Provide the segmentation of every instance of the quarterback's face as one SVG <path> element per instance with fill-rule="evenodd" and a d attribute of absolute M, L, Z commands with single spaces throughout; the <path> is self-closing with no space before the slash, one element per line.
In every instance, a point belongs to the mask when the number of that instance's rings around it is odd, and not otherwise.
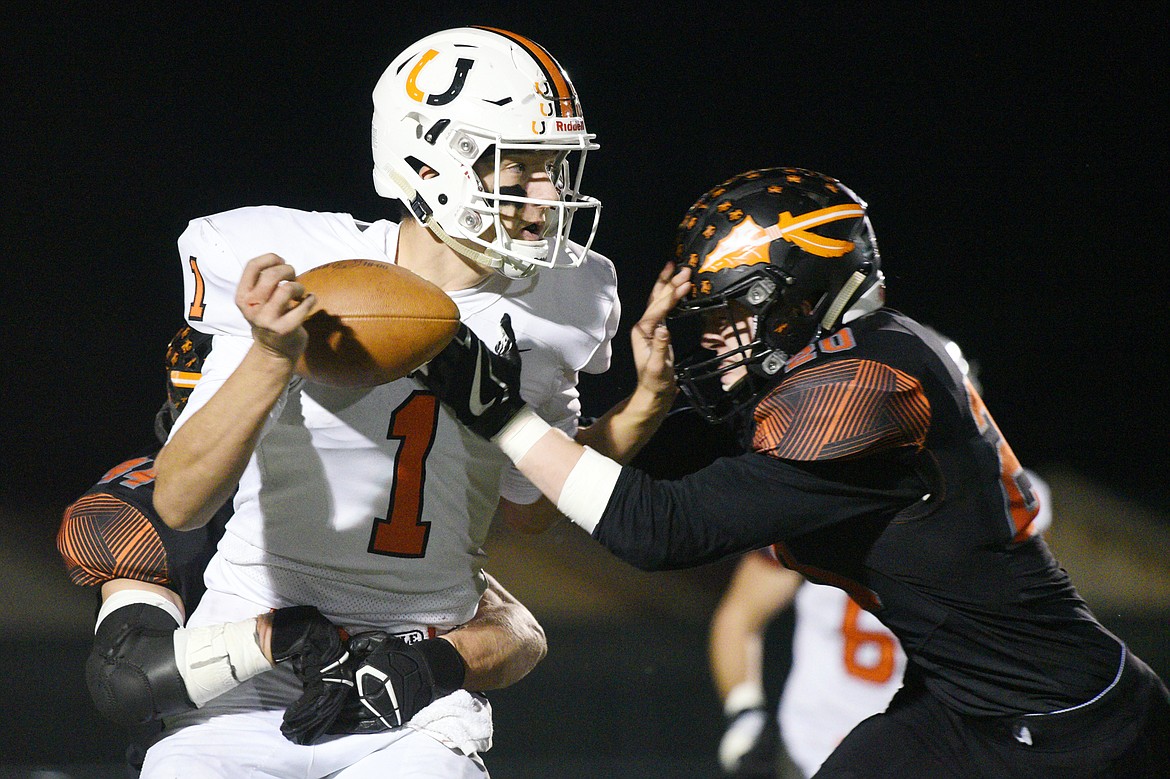
<path fill-rule="evenodd" d="M 477 163 L 475 168 L 487 191 L 496 191 L 497 183 L 499 192 L 505 195 L 550 201 L 560 200 L 560 193 L 554 181 L 556 167 L 559 163 L 558 152 L 528 151 L 512 151 L 501 156 L 498 182 L 493 159 L 489 156 Z M 531 203 L 518 203 L 500 202 L 500 220 L 503 227 L 513 239 L 536 241 L 542 239 L 550 226 L 547 207 Z M 494 236 L 485 235 L 489 240 Z"/>
<path fill-rule="evenodd" d="M 747 376 L 747 367 L 741 364 L 748 355 L 744 350 L 754 337 L 755 317 L 747 308 L 732 301 L 727 307 L 715 309 L 704 316 L 702 346 L 721 356 L 728 356 L 720 364 L 722 368 L 731 368 L 719 377 L 724 391 L 728 391 Z"/>

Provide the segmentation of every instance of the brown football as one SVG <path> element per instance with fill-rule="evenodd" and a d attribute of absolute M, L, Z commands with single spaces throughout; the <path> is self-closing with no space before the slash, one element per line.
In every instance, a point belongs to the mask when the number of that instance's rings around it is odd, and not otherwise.
<path fill-rule="evenodd" d="M 438 286 L 397 265 L 373 260 L 353 259 L 332 262 L 302 273 L 297 278 L 316 298 L 314 311 L 304 323 L 309 335 L 307 348 L 296 369 L 298 373 L 321 383 L 345 387 L 369 387 L 399 379 L 432 358 L 447 345 L 457 331 L 460 319 L 457 306 Z"/>

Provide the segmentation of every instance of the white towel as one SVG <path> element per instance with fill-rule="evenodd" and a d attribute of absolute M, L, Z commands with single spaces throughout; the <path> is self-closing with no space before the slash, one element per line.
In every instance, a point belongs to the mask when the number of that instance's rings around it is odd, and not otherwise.
<path fill-rule="evenodd" d="M 434 738 L 450 748 L 468 756 L 488 751 L 492 744 L 493 728 L 491 706 L 486 697 L 463 690 L 458 690 L 451 694 L 437 699 L 414 715 L 406 725 Z"/>

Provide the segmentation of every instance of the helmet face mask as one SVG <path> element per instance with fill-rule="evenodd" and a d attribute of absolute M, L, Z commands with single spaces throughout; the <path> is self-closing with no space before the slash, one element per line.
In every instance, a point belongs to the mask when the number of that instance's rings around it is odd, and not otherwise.
<path fill-rule="evenodd" d="M 718 423 L 730 418 L 771 382 L 771 378 L 783 367 L 783 361 L 761 336 L 761 321 L 765 321 L 778 285 L 784 283 L 784 278 L 777 268 L 771 267 L 735 282 L 722 292 L 682 301 L 668 319 L 675 348 L 681 356 L 676 366 L 676 379 L 694 409 L 709 422 Z"/>
<path fill-rule="evenodd" d="M 680 224 L 676 245 L 676 261 L 692 267 L 694 291 L 676 307 L 669 320 L 679 358 L 675 376 L 694 408 L 711 423 L 725 420 L 755 402 L 777 383 L 790 356 L 854 318 L 878 309 L 883 301 L 879 254 L 863 202 L 840 182 L 818 173 L 798 168 L 773 168 L 746 172 L 710 190 L 691 207 Z M 753 339 L 718 355 L 703 346 L 702 338 L 689 338 L 700 348 L 687 352 L 685 329 L 697 327 L 693 322 L 736 307 L 754 317 Z M 727 373 L 746 368 L 746 375 L 737 382 L 728 382 Z"/>
<path fill-rule="evenodd" d="M 535 266 L 553 266 L 558 257 L 574 266 L 583 260 L 584 253 L 571 251 L 565 243 L 570 236 L 576 211 L 581 208 L 592 209 L 592 222 L 582 244 L 587 247 L 593 240 L 600 211 L 586 199 L 582 200 L 573 187 L 583 171 L 585 152 L 570 156 L 571 150 L 547 144 L 533 150 L 532 146 L 501 141 L 493 144 L 473 168 L 479 175 L 481 189 L 471 197 L 459 219 L 467 232 L 462 237 L 477 245 L 486 253 L 498 252 Z M 556 191 L 556 199 L 529 196 L 524 186 L 502 184 L 507 162 L 534 156 L 549 160 L 545 166 L 549 186 Z M 513 237 L 505 224 L 508 219 L 516 221 L 529 204 L 545 209 L 544 226 L 540 240 L 526 240 Z M 492 182 L 489 190 L 481 185 L 488 181 Z M 514 214 L 504 214 L 504 208 L 511 208 Z M 505 268 L 513 267 L 505 262 Z"/>
<path fill-rule="evenodd" d="M 576 91 L 561 67 L 543 48 L 523 36 L 490 28 L 459 28 L 433 34 L 413 44 L 395 58 L 375 87 L 372 135 L 375 186 L 380 195 L 401 200 L 414 215 L 440 237 L 449 236 L 466 249 L 459 253 L 512 275 L 528 275 L 536 266 L 579 265 L 595 235 L 601 203 L 579 191 L 587 152 L 599 148 L 587 131 Z M 555 160 L 550 173 L 557 195 L 540 199 L 500 188 L 501 162 L 513 156 L 534 153 L 549 155 Z M 523 209 L 527 204 L 545 208 L 548 231 L 538 240 L 519 240 L 508 233 L 502 222 L 501 206 Z M 569 239 L 578 211 L 588 211 L 578 225 L 578 241 L 585 250 L 570 250 Z M 497 185 L 484 186 L 484 169 Z"/>

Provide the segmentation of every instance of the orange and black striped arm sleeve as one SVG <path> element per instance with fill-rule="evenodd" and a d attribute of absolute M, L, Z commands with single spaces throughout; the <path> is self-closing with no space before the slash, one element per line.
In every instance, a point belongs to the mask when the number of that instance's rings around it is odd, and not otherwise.
<path fill-rule="evenodd" d="M 149 520 L 140 510 L 113 495 L 98 492 L 84 495 L 65 510 L 57 538 L 57 548 L 65 563 L 69 578 L 76 585 L 95 586 L 114 579 L 127 578 L 165 586 L 170 582 L 166 553 L 161 539 Z"/>
<path fill-rule="evenodd" d="M 866 359 L 844 359 L 803 370 L 784 380 L 758 404 L 754 414 L 756 423 L 752 446 L 757 452 L 795 461 L 822 461 L 853 457 L 899 447 L 923 448 L 932 417 L 930 405 L 919 379 L 887 365 Z"/>

